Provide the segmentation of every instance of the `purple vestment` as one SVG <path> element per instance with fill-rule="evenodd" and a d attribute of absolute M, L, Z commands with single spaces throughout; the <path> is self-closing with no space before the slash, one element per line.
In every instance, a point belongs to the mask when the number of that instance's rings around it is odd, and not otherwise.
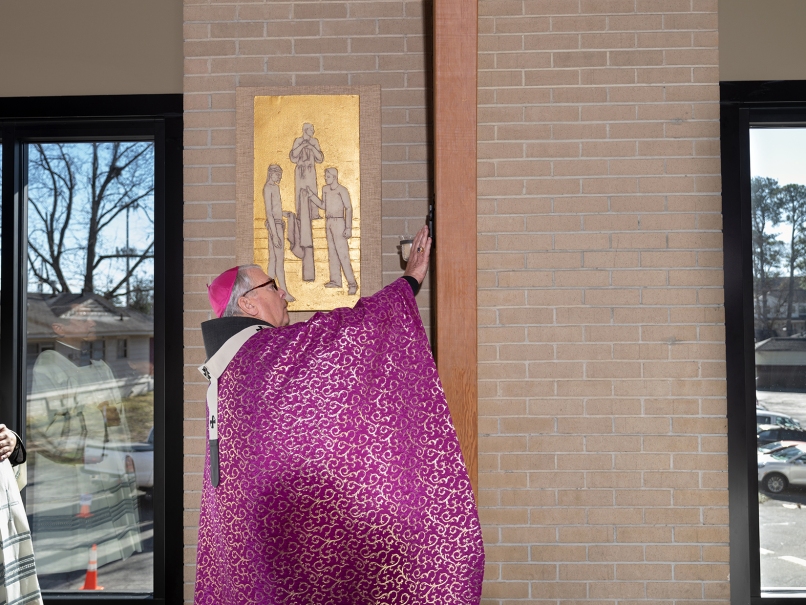
<path fill-rule="evenodd" d="M 220 459 L 220 485 L 211 486 L 209 451 L 206 459 L 200 521 L 195 596 L 195 605 L 295 604 L 338 605 L 470 605 L 480 601 L 484 557 L 480 526 L 469 480 L 442 388 L 410 286 L 402 278 L 370 297 L 361 299 L 354 309 L 339 309 L 293 326 L 259 331 L 243 345 L 218 381 L 218 431 Z"/>

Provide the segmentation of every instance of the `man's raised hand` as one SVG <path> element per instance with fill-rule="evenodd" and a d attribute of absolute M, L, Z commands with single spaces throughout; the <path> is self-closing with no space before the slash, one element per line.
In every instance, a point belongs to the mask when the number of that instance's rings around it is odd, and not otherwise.
<path fill-rule="evenodd" d="M 407 266 L 404 275 L 414 277 L 420 284 L 424 279 L 428 269 L 432 239 L 429 234 L 427 225 L 424 225 L 414 237 Z"/>

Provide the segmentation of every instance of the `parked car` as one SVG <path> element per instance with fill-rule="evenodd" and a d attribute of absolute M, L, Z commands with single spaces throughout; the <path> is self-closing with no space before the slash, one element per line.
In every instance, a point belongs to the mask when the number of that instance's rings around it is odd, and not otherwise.
<path fill-rule="evenodd" d="M 146 442 L 120 443 L 97 443 L 88 440 L 85 447 L 84 456 L 85 469 L 90 472 L 101 472 L 134 475 L 136 486 L 143 490 L 150 490 L 154 483 L 154 430 L 152 426 Z"/>
<path fill-rule="evenodd" d="M 759 425 L 757 428 L 757 446 L 760 447 L 767 444 L 778 441 L 785 441 L 806 442 L 806 431 L 792 428 L 786 428 L 775 425 Z"/>
<path fill-rule="evenodd" d="M 758 479 L 763 489 L 772 493 L 781 493 L 790 485 L 806 485 L 806 444 L 800 444 L 763 457 L 758 463 Z"/>
<path fill-rule="evenodd" d="M 758 447 L 758 452 L 759 456 L 765 455 L 769 455 L 778 451 L 797 445 L 802 442 L 792 441 L 777 441 L 775 442 L 769 443 Z"/>
<path fill-rule="evenodd" d="M 776 425 L 791 428 L 801 428 L 800 422 L 796 419 L 788 415 L 780 413 L 757 409 L 757 424 Z"/>
<path fill-rule="evenodd" d="M 147 491 L 154 487 L 154 428 L 152 427 L 145 443 L 132 443 L 129 454 L 133 459 L 135 469 L 136 481 L 138 487 Z"/>

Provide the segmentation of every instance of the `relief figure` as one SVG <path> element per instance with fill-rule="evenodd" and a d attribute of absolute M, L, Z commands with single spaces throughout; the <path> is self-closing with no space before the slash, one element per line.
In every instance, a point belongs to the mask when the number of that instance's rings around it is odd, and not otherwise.
<path fill-rule="evenodd" d="M 295 176 L 295 188 L 296 218 L 298 229 L 296 244 L 301 248 L 302 268 L 302 280 L 307 281 L 315 281 L 315 270 L 313 248 L 312 221 L 320 218 L 317 207 L 309 200 L 307 192 L 308 188 L 317 189 L 317 179 L 315 165 L 323 162 L 324 157 L 318 140 L 314 136 L 314 128 L 312 124 L 306 122 L 302 127 L 303 135 L 295 139 L 289 155 L 291 162 L 296 163 Z M 292 241 L 292 252 L 296 247 Z"/>
<path fill-rule="evenodd" d="M 282 205 L 279 184 L 282 178 L 282 168 L 277 164 L 271 164 L 268 168 L 266 182 L 264 186 L 263 193 L 266 215 L 265 226 L 268 232 L 269 260 L 267 270 L 267 275 L 275 279 L 279 287 L 286 292 L 286 300 L 290 302 L 296 300 L 288 291 L 285 278 L 284 261 L 284 229 Z"/>
<path fill-rule="evenodd" d="M 316 190 L 308 186 L 307 191 L 307 199 L 314 204 L 325 211 L 326 222 L 325 227 L 328 247 L 329 269 L 329 281 L 324 284 L 324 288 L 342 288 L 342 282 L 341 274 L 343 270 L 348 286 L 348 295 L 356 294 L 358 286 L 350 261 L 348 240 L 352 237 L 353 210 L 349 192 L 338 180 L 338 170 L 332 167 L 325 170 L 325 184 L 322 189 L 321 198 L 316 196 Z"/>

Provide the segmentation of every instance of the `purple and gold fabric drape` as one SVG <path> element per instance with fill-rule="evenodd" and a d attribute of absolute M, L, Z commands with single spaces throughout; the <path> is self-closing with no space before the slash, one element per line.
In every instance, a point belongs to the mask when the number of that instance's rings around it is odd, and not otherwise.
<path fill-rule="evenodd" d="M 220 485 L 210 485 L 209 456 L 206 460 L 200 522 L 195 605 L 283 604 L 352 605 L 372 604 L 461 605 L 477 604 L 480 600 L 484 555 L 476 506 L 452 421 L 411 289 L 402 278 L 351 308 L 317 315 L 305 323 L 257 332 L 240 350 L 219 380 Z"/>

